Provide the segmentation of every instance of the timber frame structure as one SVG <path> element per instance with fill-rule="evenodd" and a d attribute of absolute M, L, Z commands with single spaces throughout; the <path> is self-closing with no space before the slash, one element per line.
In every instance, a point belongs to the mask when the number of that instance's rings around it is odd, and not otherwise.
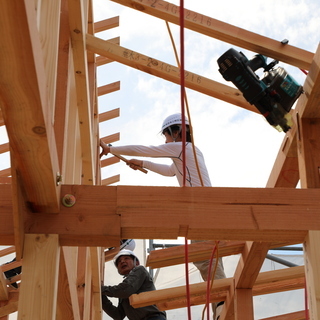
<path fill-rule="evenodd" d="M 18 261 L 2 267 L 2 271 L 23 264 L 23 272 L 19 290 L 11 291 L 2 272 L 0 276 L 0 319 L 8 319 L 9 314 L 18 311 L 18 319 L 72 319 L 77 320 L 102 319 L 100 288 L 105 256 L 103 248 L 117 246 L 121 238 L 152 239 L 174 239 L 180 236 L 208 241 L 190 245 L 190 262 L 208 258 L 216 239 L 220 239 L 220 256 L 242 253 L 233 278 L 215 281 L 211 294 L 211 301 L 224 299 L 226 303 L 220 320 L 253 320 L 253 296 L 263 294 L 303 288 L 306 278 L 308 294 L 310 319 L 320 320 L 320 181 L 319 177 L 320 157 L 320 75 L 320 49 L 313 53 L 289 45 L 283 46 L 276 41 L 199 14 L 190 19 L 190 11 L 186 9 L 185 27 L 192 30 L 287 63 L 309 71 L 304 86 L 304 92 L 292 113 L 296 124 L 285 136 L 266 187 L 254 189 L 238 188 L 193 188 L 118 186 L 107 186 L 119 180 L 117 176 L 101 181 L 100 168 L 119 161 L 114 157 L 99 162 L 99 123 L 119 116 L 119 109 L 98 115 L 97 97 L 119 89 L 119 82 L 97 88 L 95 71 L 97 66 L 115 61 L 179 84 L 179 78 L 171 71 L 177 67 L 159 68 L 166 63 L 120 46 L 117 38 L 106 42 L 98 37 L 99 32 L 118 25 L 118 16 L 97 23 L 93 21 L 91 0 L 32 1 L 26 0 L 4 0 L 0 5 L 1 58 L 0 63 L 0 125 L 6 125 L 9 143 L 0 146 L 0 153 L 10 152 L 11 167 L 0 172 L 0 245 L 7 246 L 0 256 L 15 252 Z M 304 243 L 305 266 L 264 273 L 260 273 L 260 268 L 270 247 Z M 246 102 L 238 90 L 203 77 L 201 83 L 195 83 L 188 76 L 184 82 L 187 87 L 254 112 L 255 108 Z M 132 296 L 131 302 L 135 307 L 154 303 L 163 309 L 172 309 L 186 306 L 186 290 L 181 287 Z M 180 21 L 177 7 L 165 1 L 135 0 L 112 0 L 118 3 L 176 24 Z M 183 263 L 183 247 L 153 251 L 147 263 L 154 268 Z M 198 283 L 190 287 L 192 305 L 203 304 L 206 296 L 205 283 Z M 301 311 L 275 317 L 273 319 L 305 319 L 305 312 Z M 101 139 L 109 143 L 119 140 L 119 133 Z M 147 218 L 150 212 L 157 212 L 158 220 L 152 221 Z M 285 173 L 291 171 L 290 180 L 285 179 Z M 300 179 L 301 189 L 295 189 Z M 11 281 L 20 281 L 19 276 Z"/>

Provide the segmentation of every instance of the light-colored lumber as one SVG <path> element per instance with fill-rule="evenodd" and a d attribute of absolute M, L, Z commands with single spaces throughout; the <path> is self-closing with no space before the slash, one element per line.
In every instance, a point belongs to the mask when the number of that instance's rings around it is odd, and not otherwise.
<path fill-rule="evenodd" d="M 183 264 L 185 261 L 184 255 L 185 253 L 185 249 L 184 245 L 180 245 L 174 247 L 166 248 L 159 250 L 151 250 L 147 258 L 146 266 L 150 267 L 154 269 L 157 268 L 170 266 L 179 264 Z M 190 262 L 206 260 L 211 258 L 212 252 L 215 245 L 215 241 L 208 240 L 200 242 L 192 243 L 188 245 L 188 261 Z M 219 256 L 222 257 L 230 255 L 238 254 L 242 252 L 246 241 L 219 241 Z M 297 244 L 290 242 L 275 242 L 270 245 L 270 249 L 284 246 Z"/>
<path fill-rule="evenodd" d="M 277 316 L 260 319 L 261 320 L 306 320 L 306 312 L 304 309 L 303 311 L 299 311 L 291 313 L 281 315 Z"/>
<path fill-rule="evenodd" d="M 65 247 L 60 250 L 60 252 L 59 276 L 58 281 L 57 309 L 56 314 L 56 320 L 80 320 L 79 309 L 77 297 L 77 291 L 74 282 L 68 280 L 68 274 L 66 266 L 66 262 L 64 258 L 64 251 Z M 76 275 L 76 268 L 72 268 L 73 276 L 75 279 Z M 75 248 L 72 250 L 77 250 L 76 246 Z M 75 258 L 75 264 L 77 261 Z M 76 304 L 73 302 L 76 301 Z"/>
<path fill-rule="evenodd" d="M 156 59 L 156 58 L 146 56 L 142 54 L 98 38 L 87 34 L 86 41 L 87 49 L 91 51 L 131 67 L 159 77 L 177 84 L 181 83 L 180 82 L 179 68 L 175 66 Z M 236 105 L 248 110 L 255 112 L 258 112 L 256 108 L 248 103 L 237 89 L 188 71 L 185 71 L 185 85 L 186 87 L 219 99 Z"/>
<path fill-rule="evenodd" d="M 103 167 L 118 163 L 120 162 L 120 159 L 114 156 L 111 157 L 106 159 L 103 159 L 101 162 L 101 166 L 103 169 Z"/>
<path fill-rule="evenodd" d="M 24 261 L 22 277 L 23 284 L 20 289 L 18 311 L 18 320 L 24 319 L 27 314 L 29 319 L 46 319 L 54 320 L 56 316 L 56 308 L 58 280 L 58 271 L 60 251 L 58 235 L 42 234 L 35 234 L 31 235 L 25 235 L 24 256 Z"/>
<path fill-rule="evenodd" d="M 18 310 L 18 306 L 19 292 L 10 292 L 7 300 L 5 301 L 0 301 L 0 319 L 4 318 L 5 319 L 4 317 L 8 316 L 12 313 L 16 312 Z"/>
<path fill-rule="evenodd" d="M 120 140 L 120 133 L 116 133 L 105 137 L 103 137 L 101 139 L 104 143 L 109 144 Z"/>
<path fill-rule="evenodd" d="M 85 35 L 87 31 L 86 24 L 85 5 L 82 1 L 68 0 L 68 11 L 73 13 L 69 15 L 69 20 L 71 35 L 73 60 L 74 66 L 74 73 L 77 96 L 77 102 L 79 121 L 82 161 L 82 184 L 95 185 L 94 162 L 94 157 L 96 142 L 93 138 L 92 117 L 89 88 L 88 64 L 85 46 Z"/>
<path fill-rule="evenodd" d="M 235 320 L 253 320 L 254 318 L 253 300 L 252 293 L 252 289 L 241 289 L 237 288 L 235 292 Z"/>
<path fill-rule="evenodd" d="M 56 174 L 59 170 L 52 122 L 52 115 L 47 107 L 49 102 L 47 94 L 47 79 L 43 64 L 43 55 L 36 23 L 36 15 L 33 2 L 26 1 L 17 6 L 14 2 L 1 2 L 0 19 L 0 31 L 2 35 L 2 43 L 6 43 L 2 50 L 0 66 L 1 70 L 0 81 L 0 94 L 6 103 L 1 105 L 2 112 L 11 146 L 12 157 L 16 157 L 16 166 L 21 178 L 21 182 L 25 192 L 25 201 L 29 203 L 34 212 L 58 212 L 58 198 L 59 188 L 56 184 Z M 28 81 L 21 81 L 21 79 L 28 79 Z M 20 36 L 16 36 L 17 31 Z"/>
<path fill-rule="evenodd" d="M 116 175 L 112 176 L 108 178 L 104 179 L 101 181 L 101 185 L 106 186 L 107 186 L 111 184 L 116 183 L 120 181 L 120 175 Z"/>
<path fill-rule="evenodd" d="M 303 266 L 295 267 L 260 273 L 254 286 L 252 293 L 254 296 L 261 295 L 288 290 L 294 290 L 303 288 L 305 279 Z M 130 304 L 135 307 L 140 307 L 152 304 L 155 304 L 163 310 L 186 307 L 185 286 L 179 286 L 179 287 L 157 290 L 151 292 L 134 294 L 130 297 Z M 214 281 L 211 293 L 211 301 L 218 301 L 225 300 L 228 292 L 232 286 L 233 278 L 218 279 Z M 207 287 L 205 282 L 194 284 L 190 284 L 190 293 L 193 305 L 198 304 L 204 304 L 206 300 L 206 291 Z"/>
<path fill-rule="evenodd" d="M 120 108 L 118 108 L 102 113 L 99 114 L 99 122 L 102 122 L 116 118 L 120 116 Z"/>
<path fill-rule="evenodd" d="M 102 311 L 101 290 L 101 271 L 100 264 L 101 266 L 100 260 L 102 256 L 102 252 L 101 247 L 92 247 L 88 250 L 90 250 L 91 265 L 92 275 L 92 311 L 93 315 L 92 316 L 92 320 L 102 320 L 102 315 L 103 315 Z"/>
<path fill-rule="evenodd" d="M 28 214 L 25 223 L 25 233 L 34 233 L 47 232 L 59 234 L 61 245 L 73 245 L 77 244 L 94 246 L 117 246 L 120 237 L 129 238 L 146 239 L 150 238 L 165 239 L 176 239 L 179 234 L 181 226 L 188 225 L 188 239 L 217 240 L 213 238 L 232 240 L 242 240 L 302 243 L 308 230 L 316 230 L 320 229 L 319 205 L 319 189 L 251 188 L 209 188 L 196 187 L 192 188 L 136 186 L 102 186 L 64 185 L 62 189 L 62 197 L 66 194 L 73 194 L 76 198 L 76 204 L 72 207 L 61 206 L 60 214 L 40 215 Z M 0 201 L 6 192 L 9 204 L 0 212 L 0 218 L 10 220 L 12 212 L 10 193 L 10 185 L 2 184 L 0 188 Z M 0 236 L 9 237 L 13 230 L 0 224 Z M 151 213 L 157 216 L 157 220 L 149 219 Z"/>
<path fill-rule="evenodd" d="M 47 87 L 49 106 L 49 110 L 53 115 L 55 111 L 56 87 L 57 81 L 57 66 L 58 58 L 59 38 L 61 3 L 61 1 L 41 1 L 41 5 L 37 9 L 38 24 L 39 36 L 43 53 L 43 57 L 44 67 L 46 75 L 47 81 Z"/>
<path fill-rule="evenodd" d="M 3 153 L 4 153 L 9 151 L 9 143 L 3 143 L 5 144 L 1 144 L 0 147 L 0 154 Z"/>
<path fill-rule="evenodd" d="M 119 26 L 119 16 L 117 16 L 115 17 L 99 21 L 94 23 L 94 32 L 96 33 L 111 29 Z"/>
<path fill-rule="evenodd" d="M 249 50 L 287 63 L 309 71 L 313 57 L 313 53 L 288 45 L 282 45 L 280 41 L 277 41 L 229 24 L 190 10 L 184 9 L 185 14 L 184 27 L 197 32 Z M 179 7 L 171 3 L 160 0 L 155 1 L 149 0 L 112 0 L 112 1 L 135 9 L 172 23 L 179 24 Z"/>
<path fill-rule="evenodd" d="M 319 69 L 320 53 L 320 48 L 319 45 L 314 56 L 313 66 L 307 76 L 303 86 L 305 93 L 300 96 L 295 108 L 292 112 L 292 118 L 295 123 L 292 129 L 287 132 L 282 144 L 270 175 L 267 187 L 273 186 L 276 187 L 295 187 L 298 182 L 299 176 L 299 171 L 297 149 L 297 134 L 298 129 L 297 127 L 299 119 L 306 118 L 320 118 L 320 115 L 318 99 L 320 92 L 320 73 Z"/>
<path fill-rule="evenodd" d="M 100 96 L 114 92 L 120 90 L 120 81 L 115 82 L 111 83 L 110 84 L 99 87 L 98 88 L 98 96 Z"/>
<path fill-rule="evenodd" d="M 319 142 L 320 128 L 319 96 L 320 92 L 319 83 L 320 85 L 320 46 L 319 44 L 313 63 L 313 68 L 310 70 L 306 85 L 306 93 L 308 96 L 308 102 L 315 108 L 305 107 L 301 115 L 297 110 L 297 120 L 298 130 L 297 134 L 299 167 L 301 186 L 303 188 L 316 188 L 320 191 L 320 170 L 320 146 Z M 304 254 L 305 260 L 308 297 L 310 312 L 310 319 L 320 319 L 320 272 L 317 266 L 320 260 L 320 249 L 319 245 L 320 241 L 320 228 L 317 231 L 309 230 L 304 243 Z"/>

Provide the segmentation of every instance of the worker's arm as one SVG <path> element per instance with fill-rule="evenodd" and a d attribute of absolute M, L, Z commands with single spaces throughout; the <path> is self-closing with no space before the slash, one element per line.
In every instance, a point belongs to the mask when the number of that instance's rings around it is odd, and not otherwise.
<path fill-rule="evenodd" d="M 102 286 L 102 294 L 111 297 L 123 298 L 127 298 L 133 294 L 138 292 L 138 291 L 142 285 L 145 280 L 147 274 L 144 270 L 142 266 L 137 266 L 139 267 L 134 268 L 124 280 L 123 282 L 118 285 L 112 286 Z"/>
<path fill-rule="evenodd" d="M 102 295 L 102 307 L 103 309 L 112 319 L 117 320 L 123 320 L 125 317 L 126 316 L 124 311 L 121 305 L 117 306 L 119 307 L 114 306 L 110 300 L 104 295 Z"/>

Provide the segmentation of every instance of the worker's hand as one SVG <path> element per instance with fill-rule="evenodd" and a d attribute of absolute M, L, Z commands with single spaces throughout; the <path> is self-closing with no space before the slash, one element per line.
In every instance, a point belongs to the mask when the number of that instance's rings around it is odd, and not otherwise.
<path fill-rule="evenodd" d="M 132 159 L 127 161 L 127 165 L 134 170 L 138 170 L 138 169 L 143 167 L 143 161 L 141 160 L 136 159 Z"/>
<path fill-rule="evenodd" d="M 108 155 L 106 154 L 110 153 L 110 147 L 106 144 L 100 139 L 100 145 L 102 148 L 103 149 L 101 153 L 100 154 L 100 158 L 104 155 Z"/>

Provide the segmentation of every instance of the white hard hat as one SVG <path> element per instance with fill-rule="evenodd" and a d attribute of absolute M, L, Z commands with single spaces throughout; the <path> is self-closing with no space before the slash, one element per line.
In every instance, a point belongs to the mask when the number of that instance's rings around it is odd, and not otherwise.
<path fill-rule="evenodd" d="M 115 266 L 117 267 L 117 261 L 119 257 L 124 256 L 131 256 L 136 259 L 136 260 L 139 264 L 139 260 L 138 258 L 133 251 L 125 249 L 120 251 L 119 252 L 114 258 L 113 261 Z"/>
<path fill-rule="evenodd" d="M 120 250 L 126 249 L 129 250 L 133 251 L 135 248 L 136 244 L 134 239 L 122 239 L 120 242 Z"/>
<path fill-rule="evenodd" d="M 181 113 L 177 113 L 169 116 L 163 121 L 161 132 L 163 132 L 163 130 L 173 125 L 181 125 L 182 123 L 182 117 Z M 185 116 L 185 124 L 188 125 L 189 125 L 188 119 Z"/>

